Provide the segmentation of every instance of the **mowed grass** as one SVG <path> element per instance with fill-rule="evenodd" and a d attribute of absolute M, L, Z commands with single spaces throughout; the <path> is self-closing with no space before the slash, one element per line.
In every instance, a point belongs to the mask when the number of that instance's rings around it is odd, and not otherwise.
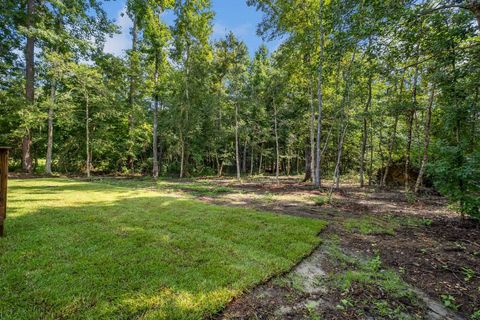
<path fill-rule="evenodd" d="M 9 209 L 6 224 L 6 238 L 0 239 L 0 319 L 201 319 L 217 312 L 236 295 L 275 274 L 285 271 L 311 251 L 320 240 L 317 235 L 326 224 L 322 221 L 236 208 L 211 205 L 172 194 L 163 194 L 161 190 L 133 189 L 125 187 L 63 179 L 36 179 L 32 180 L 10 180 L 9 185 Z"/>

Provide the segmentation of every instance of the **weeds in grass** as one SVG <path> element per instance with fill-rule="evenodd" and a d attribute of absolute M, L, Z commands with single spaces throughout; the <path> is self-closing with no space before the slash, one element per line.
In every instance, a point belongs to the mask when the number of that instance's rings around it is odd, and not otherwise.
<path fill-rule="evenodd" d="M 330 198 L 329 200 L 328 196 L 318 195 L 320 196 L 315 196 L 310 199 L 314 202 L 314 204 L 317 206 L 323 206 L 330 203 Z"/>
<path fill-rule="evenodd" d="M 268 191 L 264 193 L 262 198 L 263 198 L 264 201 L 269 202 L 273 202 L 274 200 L 274 194 L 270 192 L 268 192 Z"/>
<path fill-rule="evenodd" d="M 310 320 L 321 320 L 321 318 L 319 314 L 318 314 L 316 310 L 318 306 L 318 302 L 313 301 L 309 301 L 305 306 L 306 309 Z"/>
<path fill-rule="evenodd" d="M 354 232 L 358 232 L 362 234 L 369 235 L 382 235 L 380 234 L 389 235 L 395 235 L 395 229 L 397 225 L 395 223 L 389 222 L 384 221 L 379 218 L 370 216 L 366 216 L 358 218 L 351 218 L 344 221 L 344 227 L 349 231 Z"/>
<path fill-rule="evenodd" d="M 480 320 L 480 310 L 476 310 L 470 317 L 471 320 Z"/>
<path fill-rule="evenodd" d="M 471 281 L 475 276 L 475 270 L 469 267 L 462 267 L 462 273 L 464 276 L 464 280 L 467 282 Z"/>
<path fill-rule="evenodd" d="M 407 306 L 412 305 L 417 305 L 418 303 L 414 293 L 410 288 L 394 271 L 383 268 L 381 259 L 379 255 L 367 260 L 363 260 L 359 258 L 345 254 L 336 244 L 331 244 L 329 248 L 328 253 L 334 263 L 337 263 L 342 271 L 330 276 L 330 280 L 333 286 L 339 289 L 344 297 L 337 305 L 336 308 L 343 311 L 352 310 L 358 315 L 364 312 L 362 306 L 370 306 L 366 312 L 370 314 L 374 317 L 396 319 L 404 319 L 408 318 L 407 311 Z M 366 297 L 361 298 L 353 292 L 367 292 Z M 397 301 L 406 301 L 398 305 Z M 383 297 L 377 299 L 374 297 Z"/>
<path fill-rule="evenodd" d="M 457 305 L 455 302 L 455 297 L 449 294 L 443 294 L 442 296 L 441 294 L 441 299 L 444 306 L 448 308 L 457 311 L 460 305 Z"/>
<path fill-rule="evenodd" d="M 413 192 L 406 192 L 405 194 L 406 200 L 409 204 L 413 204 L 417 201 L 417 197 L 415 193 Z"/>
<path fill-rule="evenodd" d="M 286 275 L 281 277 L 278 277 L 273 280 L 273 283 L 281 287 L 288 288 L 292 288 L 300 292 L 304 292 L 304 278 L 300 275 L 294 273 L 290 273 Z"/>

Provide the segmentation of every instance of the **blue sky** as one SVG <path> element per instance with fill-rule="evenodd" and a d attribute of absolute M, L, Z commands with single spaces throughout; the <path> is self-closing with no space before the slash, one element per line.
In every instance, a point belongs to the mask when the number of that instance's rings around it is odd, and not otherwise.
<path fill-rule="evenodd" d="M 216 14 L 214 20 L 213 32 L 212 37 L 216 39 L 224 37 L 229 31 L 233 31 L 237 37 L 244 41 L 248 45 L 251 56 L 262 43 L 262 38 L 256 35 L 257 24 L 261 21 L 262 13 L 256 11 L 254 7 L 248 7 L 245 0 L 213 0 L 213 9 Z M 126 15 L 121 16 L 125 9 L 125 0 L 107 1 L 104 2 L 104 7 L 110 18 L 114 20 L 120 27 L 122 33 L 108 39 L 105 47 L 105 51 L 117 55 L 122 55 L 125 50 L 130 48 L 131 44 L 130 35 L 129 31 L 132 25 L 132 23 Z M 276 49 L 279 45 L 279 41 L 274 41 L 266 43 L 271 51 Z M 166 14 L 165 21 L 170 24 L 173 23 L 173 14 Z"/>

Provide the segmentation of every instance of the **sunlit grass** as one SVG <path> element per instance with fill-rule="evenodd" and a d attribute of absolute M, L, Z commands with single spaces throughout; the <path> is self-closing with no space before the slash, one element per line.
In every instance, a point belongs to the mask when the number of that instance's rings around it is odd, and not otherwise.
<path fill-rule="evenodd" d="M 143 318 L 152 319 L 200 319 L 216 312 L 236 295 L 275 274 L 286 270 L 311 251 L 319 241 L 317 234 L 325 225 L 322 221 L 274 214 L 245 209 L 209 205 L 175 193 L 163 193 L 162 187 L 142 188 L 141 181 L 135 189 L 120 181 L 116 185 L 61 179 L 37 179 L 33 180 L 11 180 L 9 190 L 9 209 L 6 229 L 7 237 L 0 240 L 0 319 L 38 319 L 42 318 L 121 319 Z"/>

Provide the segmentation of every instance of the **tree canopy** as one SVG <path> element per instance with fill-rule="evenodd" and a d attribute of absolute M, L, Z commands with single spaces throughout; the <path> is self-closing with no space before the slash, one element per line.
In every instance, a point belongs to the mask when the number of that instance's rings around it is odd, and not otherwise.
<path fill-rule="evenodd" d="M 480 217 L 480 2 L 476 0 L 423 1 L 246 0 L 248 4 L 264 14 L 257 33 L 266 40 L 281 39 L 282 43 L 275 52 L 269 52 L 264 44 L 250 57 L 246 45 L 231 31 L 221 40 L 212 40 L 214 14 L 210 0 L 127 0 L 126 13 L 132 21 L 132 47 L 121 58 L 103 52 L 105 38 L 119 31 L 109 19 L 98 0 L 61 1 L 4 0 L 0 6 L 0 145 L 12 146 L 12 169 L 28 173 L 93 174 L 127 174 L 188 176 L 235 174 L 239 180 L 244 175 L 266 174 L 279 175 L 303 175 L 305 181 L 334 191 L 343 179 L 381 187 L 398 184 L 408 192 L 421 192 L 424 187 L 433 187 L 446 196 L 461 213 Z M 161 16 L 169 10 L 177 17 L 170 27 Z"/>

